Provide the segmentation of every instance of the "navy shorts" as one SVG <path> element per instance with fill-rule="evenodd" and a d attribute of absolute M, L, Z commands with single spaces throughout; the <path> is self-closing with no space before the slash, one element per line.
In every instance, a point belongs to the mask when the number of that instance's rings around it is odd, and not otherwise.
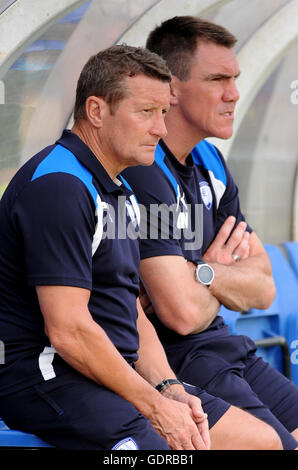
<path fill-rule="evenodd" d="M 243 409 L 266 422 L 276 429 L 282 441 L 284 449 L 293 449 L 298 446 L 297 441 L 289 434 L 298 427 L 298 387 L 288 379 L 255 354 L 256 347 L 253 341 L 245 335 L 231 335 L 227 327 L 223 325 L 222 329 L 215 330 L 212 335 L 191 335 L 169 345 L 164 344 L 169 362 L 173 369 L 180 379 L 200 387 L 213 396 L 220 397 L 228 403 Z"/>
<path fill-rule="evenodd" d="M 150 423 L 131 403 L 104 387 L 100 386 L 79 374 L 74 374 L 67 376 L 54 378 L 5 397 L 1 397 L 0 406 L 0 415 L 6 424 L 12 429 L 16 429 L 35 434 L 56 448 L 65 449 L 92 450 L 169 450 L 167 443 L 154 429 Z M 201 399 L 204 410 L 208 413 L 210 426 L 216 423 L 229 407 L 223 400 L 209 396 L 206 392 L 187 385 L 184 387 L 191 393 L 196 395 Z"/>

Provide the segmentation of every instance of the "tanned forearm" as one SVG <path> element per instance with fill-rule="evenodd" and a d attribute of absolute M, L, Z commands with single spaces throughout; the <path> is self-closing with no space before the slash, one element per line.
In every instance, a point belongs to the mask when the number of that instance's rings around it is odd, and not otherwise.
<path fill-rule="evenodd" d="M 137 304 L 139 314 L 137 323 L 140 339 L 140 346 L 138 352 L 138 360 L 135 364 L 137 371 L 154 387 L 164 379 L 177 378 L 170 367 L 166 357 L 166 355 L 153 326 L 144 313 L 139 301 Z"/>
<path fill-rule="evenodd" d="M 264 309 L 268 308 L 272 302 L 275 294 L 275 290 L 274 283 L 272 278 L 270 265 L 267 260 L 266 256 L 261 255 L 253 256 L 229 266 L 217 263 L 208 263 L 213 267 L 215 274 L 214 281 L 210 287 L 210 291 L 223 305 L 232 310 L 241 311 L 245 311 L 251 308 Z"/>
<path fill-rule="evenodd" d="M 202 331 L 210 325 L 216 316 L 220 306 L 219 302 L 211 293 L 208 288 L 199 283 L 195 279 L 195 265 L 178 256 L 163 256 L 159 257 L 142 260 L 141 264 L 140 273 L 145 289 L 149 298 L 152 303 L 153 309 L 165 326 L 182 335 L 186 335 Z M 167 279 L 166 284 L 163 279 Z"/>

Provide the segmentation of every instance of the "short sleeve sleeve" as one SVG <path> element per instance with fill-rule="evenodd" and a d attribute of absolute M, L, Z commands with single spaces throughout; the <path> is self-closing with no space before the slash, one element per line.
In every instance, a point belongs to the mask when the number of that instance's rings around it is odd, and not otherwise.
<path fill-rule="evenodd" d="M 71 175 L 60 173 L 55 173 L 38 178 L 29 183 L 17 200 L 14 214 L 23 239 L 24 247 L 26 276 L 29 285 L 68 285 L 92 289 L 92 242 L 95 229 L 95 204 L 85 185 L 77 178 Z"/>

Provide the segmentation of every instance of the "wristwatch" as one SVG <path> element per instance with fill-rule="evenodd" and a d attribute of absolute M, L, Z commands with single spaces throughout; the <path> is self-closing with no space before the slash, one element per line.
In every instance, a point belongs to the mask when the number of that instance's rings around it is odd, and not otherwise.
<path fill-rule="evenodd" d="M 208 287 L 210 286 L 214 278 L 214 271 L 212 267 L 205 262 L 201 260 L 194 261 L 197 265 L 195 272 L 195 276 L 196 280 L 202 284 L 207 286 Z"/>

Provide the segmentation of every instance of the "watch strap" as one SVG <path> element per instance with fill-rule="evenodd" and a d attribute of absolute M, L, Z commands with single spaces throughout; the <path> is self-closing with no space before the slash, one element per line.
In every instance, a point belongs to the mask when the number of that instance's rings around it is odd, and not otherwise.
<path fill-rule="evenodd" d="M 183 386 L 182 382 L 177 379 L 166 379 L 161 382 L 155 387 L 156 390 L 161 393 L 165 390 L 171 385 L 176 384 L 182 385 Z"/>

